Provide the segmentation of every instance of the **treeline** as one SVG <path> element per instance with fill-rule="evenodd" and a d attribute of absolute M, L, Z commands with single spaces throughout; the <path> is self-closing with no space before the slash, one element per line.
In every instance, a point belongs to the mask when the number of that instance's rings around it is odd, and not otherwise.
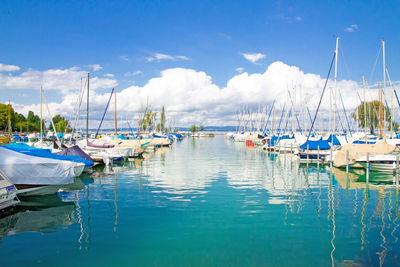
<path fill-rule="evenodd" d="M 10 116 L 11 127 L 14 132 L 40 132 L 40 118 L 37 114 L 36 116 L 33 111 L 29 111 L 27 117 L 15 111 L 11 105 L 5 104 L 0 104 L 0 131 L 6 131 L 8 128 L 8 121 Z M 55 126 L 57 132 L 71 132 L 70 122 L 60 115 L 53 116 L 53 122 Z M 44 132 L 46 129 L 46 121 L 42 119 L 42 126 Z M 49 128 L 52 129 L 51 124 Z"/>

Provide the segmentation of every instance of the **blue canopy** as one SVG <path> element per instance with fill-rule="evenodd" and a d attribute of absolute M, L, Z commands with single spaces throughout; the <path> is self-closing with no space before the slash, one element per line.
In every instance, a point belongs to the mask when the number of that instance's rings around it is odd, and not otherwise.
<path fill-rule="evenodd" d="M 354 144 L 374 144 L 377 142 L 375 141 L 368 141 L 366 142 L 362 140 L 357 140 L 352 143 Z"/>
<path fill-rule="evenodd" d="M 271 138 L 271 139 L 269 143 L 271 145 L 269 146 L 274 146 L 278 140 L 289 139 L 294 139 L 294 136 L 290 137 L 292 136 L 287 135 L 283 135 L 279 137 L 275 135 Z"/>
<path fill-rule="evenodd" d="M 327 141 L 330 143 L 332 143 L 332 145 L 341 145 L 341 144 L 337 137 L 335 137 L 337 136 L 332 134 L 328 137 Z"/>
<path fill-rule="evenodd" d="M 312 141 L 314 140 L 309 140 L 299 147 L 302 149 L 307 149 L 307 148 L 311 150 L 317 150 L 318 148 L 321 150 L 326 150 L 332 148 L 327 140 L 322 140 L 322 137 L 320 140 Z"/>
<path fill-rule="evenodd" d="M 8 144 L 5 148 L 21 153 L 27 155 L 46 158 L 50 158 L 58 160 L 62 160 L 71 161 L 79 163 L 84 163 L 86 167 L 90 167 L 94 165 L 94 163 L 93 162 L 78 156 L 68 155 L 59 155 L 51 153 L 49 150 L 45 149 L 30 147 L 29 145 L 22 143 L 11 143 L 13 144 Z"/>

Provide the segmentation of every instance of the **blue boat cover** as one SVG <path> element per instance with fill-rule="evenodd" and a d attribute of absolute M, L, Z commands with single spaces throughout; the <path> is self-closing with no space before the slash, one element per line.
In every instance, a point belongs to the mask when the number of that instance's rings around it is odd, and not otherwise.
<path fill-rule="evenodd" d="M 22 143 L 11 143 L 13 144 L 8 144 L 5 148 L 27 155 L 45 158 L 50 158 L 54 159 L 59 160 L 71 161 L 85 164 L 85 167 L 89 167 L 94 165 L 94 163 L 93 162 L 79 156 L 69 155 L 59 155 L 51 153 L 48 149 L 34 148 L 29 146 L 29 145 Z"/>
<path fill-rule="evenodd" d="M 299 147 L 302 149 L 307 149 L 307 147 L 311 150 L 317 150 L 318 148 L 321 150 L 326 150 L 331 148 L 328 141 L 326 140 L 322 140 L 322 137 L 320 140 L 312 141 L 314 140 L 309 140 Z"/>
<path fill-rule="evenodd" d="M 294 139 L 294 136 L 290 137 L 289 135 L 283 135 L 279 137 L 275 135 L 271 138 L 271 139 L 269 143 L 271 145 L 269 146 L 274 146 L 278 140 L 289 139 Z"/>
<path fill-rule="evenodd" d="M 335 137 L 337 136 L 332 134 L 328 137 L 327 141 L 330 143 L 332 143 L 332 145 L 341 145 L 341 144 L 337 137 Z"/>
<path fill-rule="evenodd" d="M 368 141 L 366 142 L 362 140 L 357 140 L 352 143 L 354 144 L 374 144 L 377 142 L 375 141 Z"/>

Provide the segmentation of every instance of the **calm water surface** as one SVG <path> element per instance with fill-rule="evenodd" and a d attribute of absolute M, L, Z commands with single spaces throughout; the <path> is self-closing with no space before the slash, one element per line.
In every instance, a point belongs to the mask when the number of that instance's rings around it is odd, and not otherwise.
<path fill-rule="evenodd" d="M 23 199 L 22 205 L 0 219 L 0 266 L 9 266 L 205 266 L 387 266 L 400 265 L 399 193 L 393 186 L 393 176 L 372 176 L 369 185 L 365 181 L 365 174 L 352 172 L 347 175 L 339 170 L 330 171 L 325 167 L 300 165 L 292 155 L 276 155 L 225 140 L 221 135 L 214 138 L 187 139 L 168 148 L 160 149 L 153 153 L 146 154 L 144 158 L 113 167 L 96 169 L 94 173 L 80 177 L 75 184 L 57 195 L 47 197 Z"/>

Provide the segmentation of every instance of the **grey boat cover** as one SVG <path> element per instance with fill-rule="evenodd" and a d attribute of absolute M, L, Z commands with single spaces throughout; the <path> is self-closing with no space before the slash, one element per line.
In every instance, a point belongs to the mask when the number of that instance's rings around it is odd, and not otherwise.
<path fill-rule="evenodd" d="M 58 152 L 55 154 L 62 155 L 73 155 L 78 156 L 87 160 L 94 162 L 94 160 L 87 154 L 81 149 L 80 148 L 78 145 L 75 145 L 71 147 L 63 150 L 63 151 Z"/>
<path fill-rule="evenodd" d="M 74 181 L 75 173 L 75 167 L 82 164 L 76 162 L 39 157 L 23 154 L 6 148 L 0 147 L 0 171 L 14 184 L 39 185 L 54 185 L 69 184 Z"/>

